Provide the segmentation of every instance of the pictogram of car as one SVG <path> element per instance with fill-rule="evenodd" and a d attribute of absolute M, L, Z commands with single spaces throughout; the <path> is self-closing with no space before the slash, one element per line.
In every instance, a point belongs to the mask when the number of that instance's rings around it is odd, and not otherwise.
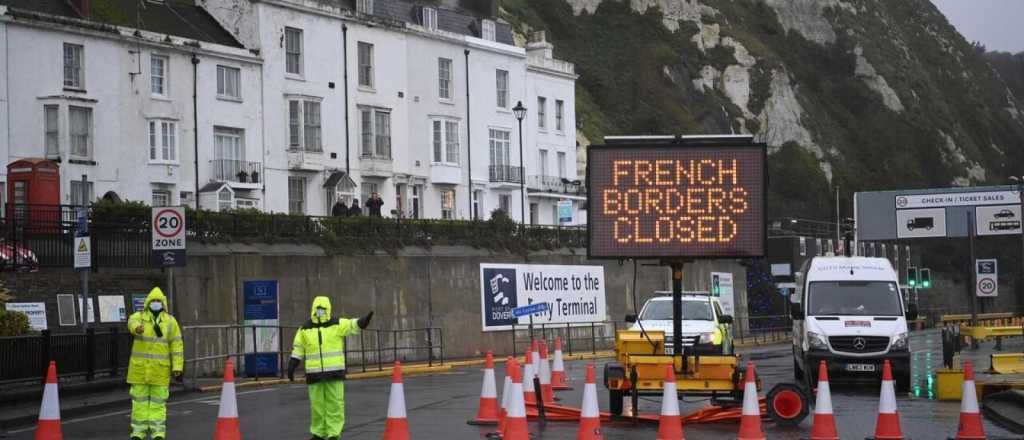
<path fill-rule="evenodd" d="M 1004 209 L 994 214 L 995 219 L 996 218 L 1014 218 L 1015 214 L 1010 210 L 1008 209 Z"/>

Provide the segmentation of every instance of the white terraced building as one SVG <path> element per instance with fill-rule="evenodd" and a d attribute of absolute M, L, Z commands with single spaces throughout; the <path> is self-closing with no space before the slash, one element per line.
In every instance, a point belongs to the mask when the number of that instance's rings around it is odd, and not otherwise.
<path fill-rule="evenodd" d="M 364 202 L 372 191 L 381 193 L 384 214 L 413 218 L 487 219 L 493 209 L 503 208 L 517 221 L 524 210 L 528 223 L 557 224 L 557 202 L 572 202 L 572 224 L 580 224 L 584 191 L 577 177 L 574 65 L 554 59 L 542 32 L 534 35 L 526 48 L 515 46 L 509 25 L 497 19 L 493 0 L 442 0 L 427 6 L 403 0 L 103 0 L 119 6 L 120 14 L 90 12 L 88 0 L 0 0 L 7 64 L 0 74 L 6 83 L 2 114 L 11 130 L 0 138 L 0 153 L 9 159 L 49 157 L 60 162 L 62 203 L 79 203 L 80 176 L 87 175 L 91 199 L 108 196 L 160 205 L 193 204 L 213 210 L 249 207 L 275 212 L 328 215 L 335 200 Z M 520 162 L 518 122 L 512 110 L 520 100 L 528 110 L 523 121 L 523 158 Z M 526 205 L 519 184 L 525 177 Z M 193 54 L 199 60 L 193 77 Z"/>

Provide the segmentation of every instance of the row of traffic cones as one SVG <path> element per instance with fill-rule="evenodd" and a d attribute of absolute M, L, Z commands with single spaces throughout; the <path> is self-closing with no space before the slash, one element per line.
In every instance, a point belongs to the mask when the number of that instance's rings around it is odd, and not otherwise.
<path fill-rule="evenodd" d="M 36 440 L 63 440 L 61 423 L 56 361 L 51 361 L 48 368 L 38 422 L 34 438 Z M 225 366 L 224 378 L 217 420 L 213 440 L 241 440 L 234 382 L 234 371 L 232 361 L 228 359 Z"/>

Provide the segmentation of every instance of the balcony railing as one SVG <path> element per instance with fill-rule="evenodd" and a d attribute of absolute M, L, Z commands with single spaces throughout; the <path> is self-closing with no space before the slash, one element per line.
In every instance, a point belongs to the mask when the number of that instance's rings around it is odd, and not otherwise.
<path fill-rule="evenodd" d="M 247 183 L 259 183 L 263 177 L 262 168 L 262 164 L 258 162 L 252 162 L 239 160 L 225 159 L 216 159 L 211 161 L 214 179 L 220 181 Z"/>
<path fill-rule="evenodd" d="M 490 182 L 507 183 L 515 183 L 517 184 L 522 183 L 522 167 L 503 165 L 491 165 L 489 168 L 489 178 Z"/>
<path fill-rule="evenodd" d="M 530 190 L 544 192 L 574 195 L 586 195 L 586 188 L 581 181 L 554 176 L 538 175 L 528 176 L 527 182 L 527 186 Z"/>

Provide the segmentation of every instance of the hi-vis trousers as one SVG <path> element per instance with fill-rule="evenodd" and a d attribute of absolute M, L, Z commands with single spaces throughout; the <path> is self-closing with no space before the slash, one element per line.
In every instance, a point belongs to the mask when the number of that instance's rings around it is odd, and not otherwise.
<path fill-rule="evenodd" d="M 169 385 L 154 385 L 132 384 L 130 390 L 132 401 L 131 423 L 132 437 L 146 438 L 147 432 L 151 434 L 151 438 L 166 438 L 166 403 L 169 396 Z"/>
<path fill-rule="evenodd" d="M 325 439 L 333 437 L 337 438 L 341 435 L 345 421 L 344 396 L 344 386 L 342 380 L 330 380 L 322 382 L 308 384 L 308 389 L 311 411 L 311 418 L 310 431 L 312 435 Z"/>

